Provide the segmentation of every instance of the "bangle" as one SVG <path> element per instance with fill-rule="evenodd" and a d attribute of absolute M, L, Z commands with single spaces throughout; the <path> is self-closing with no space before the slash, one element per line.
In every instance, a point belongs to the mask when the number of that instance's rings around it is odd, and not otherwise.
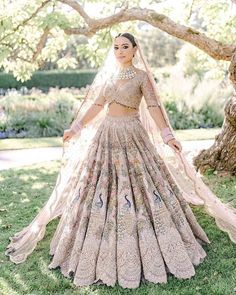
<path fill-rule="evenodd" d="M 165 140 L 163 140 L 165 144 L 168 144 L 169 141 L 173 139 L 174 139 L 176 138 L 172 135 L 168 135 L 168 136 L 163 139 Z"/>
<path fill-rule="evenodd" d="M 82 130 L 83 126 L 81 121 L 77 121 L 73 122 L 70 129 L 75 133 L 80 132 Z"/>
<path fill-rule="evenodd" d="M 167 127 L 161 130 L 161 136 L 163 140 L 164 143 L 167 144 L 168 144 L 168 143 L 170 140 L 175 138 L 171 131 L 169 127 Z"/>

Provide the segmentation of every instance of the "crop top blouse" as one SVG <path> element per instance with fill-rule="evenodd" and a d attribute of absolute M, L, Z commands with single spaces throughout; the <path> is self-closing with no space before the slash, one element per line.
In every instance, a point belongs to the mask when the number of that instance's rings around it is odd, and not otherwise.
<path fill-rule="evenodd" d="M 137 72 L 134 78 L 130 79 L 126 82 L 125 82 L 120 85 L 115 85 L 115 81 L 108 81 L 105 86 L 102 92 L 99 96 L 99 102 L 103 102 L 103 104 L 109 103 L 108 105 L 114 101 L 117 103 L 133 109 L 138 109 L 141 102 L 142 97 L 144 96 L 147 106 L 148 107 L 159 106 L 159 102 L 156 99 L 155 94 L 153 90 L 152 85 L 146 72 L 140 69 L 137 69 Z"/>

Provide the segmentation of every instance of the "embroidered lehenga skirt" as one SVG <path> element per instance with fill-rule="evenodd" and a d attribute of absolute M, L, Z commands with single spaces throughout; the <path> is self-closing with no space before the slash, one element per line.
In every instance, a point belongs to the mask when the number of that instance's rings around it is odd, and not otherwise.
<path fill-rule="evenodd" d="M 124 288 L 138 288 L 141 282 L 166 283 L 168 275 L 186 279 L 195 275 L 195 267 L 204 260 L 206 253 L 202 246 L 210 242 L 206 234 L 197 221 L 190 207 L 183 197 L 170 173 L 152 144 L 140 120 L 139 115 L 134 115 L 114 117 L 107 114 L 97 130 L 84 161 L 81 172 L 78 176 L 75 195 L 70 203 L 61 216 L 58 226 L 50 245 L 50 252 L 52 260 L 49 266 L 50 269 L 59 268 L 64 276 L 71 278 L 76 286 L 84 286 L 94 284 L 104 284 L 111 286 L 118 284 Z"/>

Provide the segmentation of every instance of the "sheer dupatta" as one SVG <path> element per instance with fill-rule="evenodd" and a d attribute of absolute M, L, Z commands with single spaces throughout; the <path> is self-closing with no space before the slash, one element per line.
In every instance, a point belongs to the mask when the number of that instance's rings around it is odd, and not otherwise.
<path fill-rule="evenodd" d="M 18 264 L 24 262 L 30 253 L 31 254 L 39 242 L 44 236 L 47 224 L 52 220 L 62 215 L 64 210 L 70 203 L 73 196 L 79 175 L 79 171 L 91 143 L 98 127 L 104 118 L 108 109 L 107 105 L 88 125 L 84 127 L 79 136 L 73 138 L 68 145 L 63 144 L 63 151 L 61 161 L 61 166 L 57 177 L 55 186 L 50 196 L 31 223 L 13 236 L 9 238 L 10 242 L 5 253 L 9 257 L 11 261 Z M 139 110 L 141 122 L 147 131 L 151 141 L 162 158 L 183 194 L 184 198 L 190 203 L 197 205 L 203 205 L 207 212 L 214 217 L 219 228 L 228 233 L 232 241 L 236 244 L 236 210 L 229 205 L 222 203 L 204 183 L 198 173 L 190 163 L 186 160 L 186 152 L 176 153 L 169 146 L 164 144 L 160 136 L 160 131 L 151 116 L 147 108 L 146 101 L 142 99 Z M 103 64 L 97 74 L 84 99 L 80 105 L 72 125 L 76 120 L 80 120 L 91 105 L 102 93 L 104 87 L 104 83 L 116 75 L 118 68 L 113 52 L 112 46 Z M 137 40 L 138 49 L 132 63 L 137 67 L 146 71 L 150 80 L 155 96 L 168 127 L 174 132 L 172 128 L 164 106 L 158 94 L 157 87 L 153 77 L 152 73 L 139 44 Z"/>

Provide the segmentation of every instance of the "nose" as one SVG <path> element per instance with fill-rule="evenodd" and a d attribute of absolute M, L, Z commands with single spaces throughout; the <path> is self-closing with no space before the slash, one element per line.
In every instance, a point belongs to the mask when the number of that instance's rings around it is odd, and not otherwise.
<path fill-rule="evenodd" d="M 122 55 L 123 53 L 123 51 L 121 47 L 119 50 L 118 48 L 118 55 Z"/>

